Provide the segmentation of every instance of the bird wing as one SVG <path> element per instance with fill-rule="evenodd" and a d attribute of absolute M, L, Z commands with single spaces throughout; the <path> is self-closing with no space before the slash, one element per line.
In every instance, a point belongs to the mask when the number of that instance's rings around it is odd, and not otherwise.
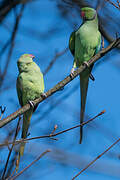
<path fill-rule="evenodd" d="M 75 31 L 71 33 L 69 40 L 69 48 L 73 56 L 74 56 L 75 52 Z"/>
<path fill-rule="evenodd" d="M 22 95 L 22 85 L 20 77 L 18 76 L 16 85 L 17 93 L 20 105 L 23 106 Z"/>

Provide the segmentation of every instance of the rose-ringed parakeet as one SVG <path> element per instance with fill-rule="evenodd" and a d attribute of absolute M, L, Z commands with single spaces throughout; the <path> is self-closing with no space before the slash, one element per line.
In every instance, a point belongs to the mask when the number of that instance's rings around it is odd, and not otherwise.
<path fill-rule="evenodd" d="M 89 61 L 93 55 L 94 56 L 100 50 L 101 44 L 101 35 L 98 29 L 98 23 L 97 12 L 93 8 L 85 7 L 81 9 L 81 17 L 83 18 L 83 22 L 79 29 L 74 32 L 72 32 L 69 41 L 69 48 L 74 57 L 74 61 L 72 70 L 71 71 L 71 76 L 75 69 L 76 68 L 80 67 L 83 63 L 87 65 L 87 61 Z M 93 65 L 89 67 L 84 71 L 80 74 L 80 83 L 81 101 L 81 106 L 80 119 L 80 123 L 83 123 L 84 117 L 85 107 L 87 94 L 89 79 L 89 77 L 93 75 L 91 75 L 91 71 L 93 67 Z M 80 127 L 80 144 L 82 141 L 82 135 L 83 129 L 84 128 Z"/>
<path fill-rule="evenodd" d="M 39 66 L 33 61 L 34 56 L 30 54 L 23 54 L 17 62 L 19 73 L 16 84 L 18 97 L 20 105 L 23 106 L 28 103 L 32 103 L 33 100 L 40 97 L 40 95 L 46 95 L 42 92 L 44 92 L 44 82 L 43 75 L 40 70 Z M 21 138 L 25 139 L 27 137 L 28 129 L 29 127 L 32 114 L 34 112 L 37 107 L 38 106 L 33 106 L 28 111 L 23 114 L 23 119 L 22 134 Z M 19 152 L 18 159 L 16 167 L 16 171 L 18 170 L 20 158 L 23 155 L 24 151 L 25 144 L 23 141 L 20 146 Z"/>

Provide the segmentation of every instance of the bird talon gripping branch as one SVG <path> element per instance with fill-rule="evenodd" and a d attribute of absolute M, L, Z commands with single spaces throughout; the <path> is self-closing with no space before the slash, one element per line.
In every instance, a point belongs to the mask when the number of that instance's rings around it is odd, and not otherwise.
<path fill-rule="evenodd" d="M 91 72 L 89 76 L 92 81 L 95 81 L 95 79 L 93 75 L 92 74 Z"/>
<path fill-rule="evenodd" d="M 88 68 L 89 68 L 89 65 L 87 61 L 84 61 L 83 64 L 84 65 Z"/>
<path fill-rule="evenodd" d="M 46 93 L 43 92 L 41 95 L 41 97 L 46 98 L 47 97 Z"/>
<path fill-rule="evenodd" d="M 33 109 L 34 109 L 34 102 L 29 100 L 28 102 Z"/>
<path fill-rule="evenodd" d="M 73 67 L 71 70 L 70 77 L 73 78 L 75 69 Z"/>
<path fill-rule="evenodd" d="M 64 89 L 64 87 L 62 87 L 58 90 L 63 91 Z"/>

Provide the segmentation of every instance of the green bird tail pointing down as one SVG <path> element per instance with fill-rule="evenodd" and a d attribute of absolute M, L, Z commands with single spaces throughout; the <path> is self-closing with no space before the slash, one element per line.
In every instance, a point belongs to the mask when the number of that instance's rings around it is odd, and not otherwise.
<path fill-rule="evenodd" d="M 81 104 L 80 119 L 80 124 L 82 124 L 84 120 L 85 107 L 86 103 L 87 94 L 89 81 L 89 76 L 92 70 L 92 67 L 88 67 L 90 68 L 87 68 L 84 72 L 80 74 L 80 86 L 81 100 Z M 83 128 L 81 125 L 80 130 L 80 145 L 82 142 Z"/>
<path fill-rule="evenodd" d="M 24 139 L 26 138 L 28 134 L 26 133 L 28 133 L 28 129 L 30 124 L 30 122 L 32 115 L 33 111 L 31 108 L 30 110 L 26 112 L 23 116 L 23 121 L 22 134 L 21 138 Z M 20 145 L 19 151 L 18 158 L 16 165 L 16 173 L 18 171 L 19 167 L 20 157 L 23 156 L 24 152 L 25 144 L 25 142 L 22 142 Z"/>

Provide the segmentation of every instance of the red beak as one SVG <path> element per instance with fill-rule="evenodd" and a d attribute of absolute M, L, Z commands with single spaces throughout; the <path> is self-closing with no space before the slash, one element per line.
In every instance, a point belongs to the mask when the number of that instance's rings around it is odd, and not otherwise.
<path fill-rule="evenodd" d="M 85 16 L 85 12 L 83 11 L 81 11 L 81 17 L 83 18 Z"/>
<path fill-rule="evenodd" d="M 35 56 L 31 54 L 29 55 L 31 58 L 35 58 Z"/>

